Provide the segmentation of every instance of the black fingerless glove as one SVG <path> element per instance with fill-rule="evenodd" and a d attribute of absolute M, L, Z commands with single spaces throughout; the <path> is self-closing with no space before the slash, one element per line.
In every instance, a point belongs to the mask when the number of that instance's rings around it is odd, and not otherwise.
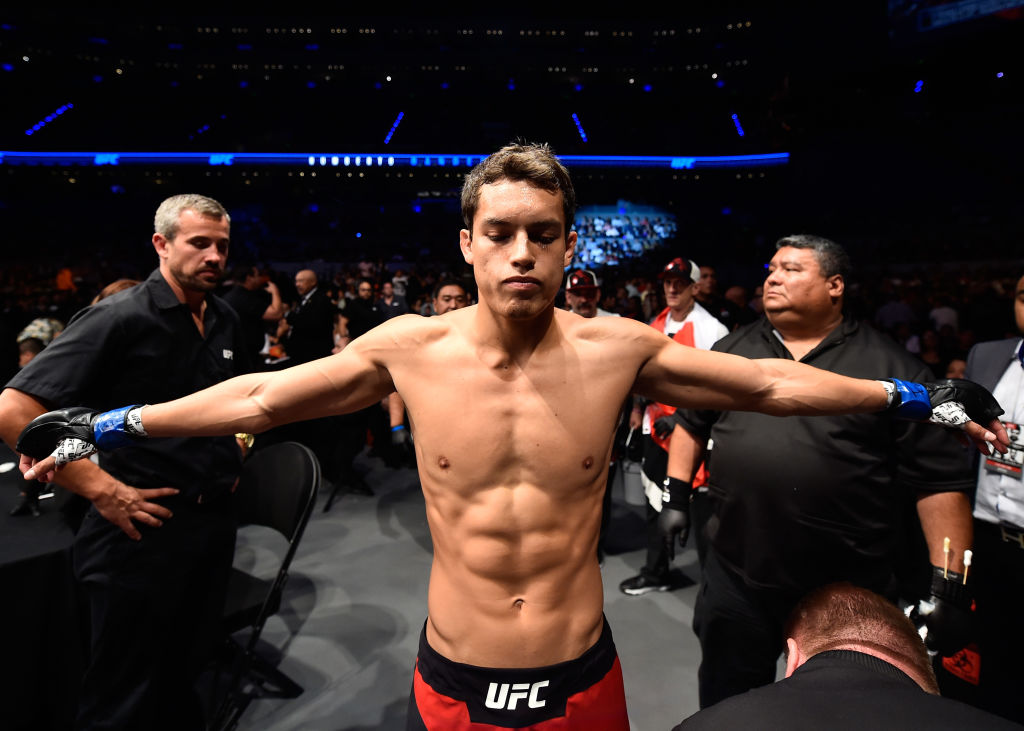
<path fill-rule="evenodd" d="M 952 656 L 972 640 L 973 620 L 973 594 L 970 583 L 965 584 L 963 574 L 951 571 L 944 572 L 942 568 L 933 566 L 930 595 L 927 601 L 934 606 L 929 612 L 921 611 L 928 629 L 925 640 L 926 646 L 931 650 L 944 657 Z"/>

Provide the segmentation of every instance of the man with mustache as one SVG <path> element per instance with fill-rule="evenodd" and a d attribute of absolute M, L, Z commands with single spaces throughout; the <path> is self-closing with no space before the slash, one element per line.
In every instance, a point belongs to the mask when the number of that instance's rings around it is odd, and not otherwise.
<path fill-rule="evenodd" d="M 92 502 L 73 543 L 73 568 L 88 610 L 89 648 L 75 728 L 203 729 L 203 711 L 192 685 L 215 648 L 235 539 L 229 499 L 241 467 L 242 454 L 233 436 L 156 440 L 119 453 L 101 456 L 99 465 L 84 459 L 62 473 L 58 483 Z M 72 402 L 107 408 L 124 401 L 171 399 L 252 370 L 237 313 L 213 292 L 224 272 L 229 246 L 230 218 L 220 202 L 191 193 L 167 198 L 156 211 L 152 241 L 160 264 L 145 281 L 78 312 L 61 336 L 10 381 L 0 397 L 0 435 L 11 445 L 26 422 L 56 405 Z"/>

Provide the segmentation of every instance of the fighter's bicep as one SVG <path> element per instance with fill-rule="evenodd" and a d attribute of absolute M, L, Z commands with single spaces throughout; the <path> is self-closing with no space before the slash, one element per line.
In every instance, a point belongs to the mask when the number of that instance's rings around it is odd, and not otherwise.
<path fill-rule="evenodd" d="M 279 372 L 267 385 L 262 397 L 268 410 L 291 420 L 292 412 L 301 412 L 304 418 L 314 418 L 352 412 L 367 407 L 395 389 L 386 367 L 366 353 L 350 346 L 338 353 Z"/>
<path fill-rule="evenodd" d="M 721 410 L 742 407 L 750 395 L 758 392 L 764 375 L 753 361 L 736 355 L 697 349 L 669 341 L 649 357 L 638 374 L 636 387 L 638 392 L 663 403 L 690 408 L 713 409 Z"/>

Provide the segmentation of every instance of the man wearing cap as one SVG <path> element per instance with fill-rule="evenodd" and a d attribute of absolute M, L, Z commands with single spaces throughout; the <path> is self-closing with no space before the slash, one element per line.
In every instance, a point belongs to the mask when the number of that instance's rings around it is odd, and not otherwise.
<path fill-rule="evenodd" d="M 598 316 L 618 316 L 618 313 L 610 312 L 599 307 L 598 303 L 600 299 L 601 293 L 596 276 L 593 271 L 585 269 L 578 269 L 570 273 L 567 279 L 566 290 L 566 301 L 571 311 L 583 317 L 588 318 Z"/>
<path fill-rule="evenodd" d="M 659 518 L 676 517 L 682 510 L 661 515 L 666 476 L 668 444 L 675 423 L 672 417 L 675 408 L 663 404 L 636 399 L 631 416 L 631 426 L 641 424 L 644 437 L 644 455 L 642 463 L 641 478 L 648 499 L 647 516 L 647 560 L 639 574 L 620 583 L 620 591 L 635 597 L 653 591 L 666 591 L 672 588 L 669 578 L 669 564 L 672 543 L 664 541 L 664 529 L 659 526 Z M 716 341 L 728 334 L 728 329 L 696 301 L 696 294 L 701 275 L 700 268 L 691 260 L 677 257 L 668 263 L 658 277 L 662 282 L 667 305 L 649 324 L 680 343 L 708 351 Z"/>

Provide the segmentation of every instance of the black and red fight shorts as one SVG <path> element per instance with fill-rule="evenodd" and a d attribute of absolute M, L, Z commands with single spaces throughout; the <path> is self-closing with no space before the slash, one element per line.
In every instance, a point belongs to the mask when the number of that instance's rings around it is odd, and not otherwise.
<path fill-rule="evenodd" d="M 535 729 L 539 731 L 629 731 L 621 669 L 609 626 L 606 621 L 596 644 L 577 659 L 541 668 L 491 669 L 453 662 L 440 655 L 427 644 L 425 628 L 421 634 L 406 727 L 410 731 L 434 731 L 506 729 Z"/>

